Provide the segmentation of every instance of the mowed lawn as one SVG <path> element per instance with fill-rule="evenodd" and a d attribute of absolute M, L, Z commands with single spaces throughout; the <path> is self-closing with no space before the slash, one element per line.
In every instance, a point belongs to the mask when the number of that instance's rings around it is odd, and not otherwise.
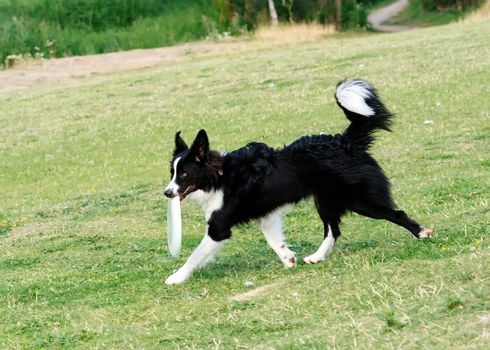
<path fill-rule="evenodd" d="M 396 34 L 337 35 L 320 42 L 245 51 L 212 56 L 186 57 L 181 62 L 126 73 L 90 78 L 74 85 L 33 89 L 0 95 L 0 349 L 52 348 L 119 349 L 233 349 L 365 348 L 388 349 L 487 349 L 490 344 L 490 253 L 489 245 L 490 125 L 490 21 L 461 24 Z M 214 149 L 230 151 L 254 139 L 278 148 L 304 134 L 341 132 L 348 124 L 332 97 L 338 79 L 360 77 L 372 82 L 396 117 L 394 133 L 381 132 L 372 152 L 392 181 L 394 197 L 400 208 L 438 233 L 433 240 L 416 241 L 399 226 L 354 215 L 344 217 L 342 234 L 332 255 L 322 264 L 285 270 L 254 223 L 233 230 L 233 239 L 213 262 L 199 272 L 185 285 L 168 287 L 163 280 L 183 263 L 204 234 L 205 224 L 199 208 L 191 202 L 183 202 L 183 252 L 180 258 L 170 258 L 166 246 L 166 204 L 161 188 L 170 179 L 168 166 L 175 131 L 181 130 L 189 143 L 201 127 L 207 130 Z M 322 238 L 322 226 L 311 201 L 306 201 L 285 217 L 285 233 L 300 260 L 318 248 Z M 239 295 L 254 290 L 253 295 Z"/>

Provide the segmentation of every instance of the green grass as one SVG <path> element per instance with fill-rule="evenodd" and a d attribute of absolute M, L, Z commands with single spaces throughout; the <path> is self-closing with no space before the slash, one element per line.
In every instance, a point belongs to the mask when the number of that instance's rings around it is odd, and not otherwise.
<path fill-rule="evenodd" d="M 423 27 L 448 24 L 452 22 L 456 22 L 462 19 L 466 15 L 473 11 L 476 6 L 463 10 L 450 8 L 431 11 L 423 9 L 423 0 L 410 0 L 409 4 L 405 10 L 404 10 L 387 23 L 394 24 L 408 24 Z M 477 1 L 478 5 L 483 1 Z"/>
<path fill-rule="evenodd" d="M 461 25 L 454 25 L 396 34 L 333 37 L 322 42 L 212 56 L 189 57 L 180 62 L 137 71 L 96 77 L 71 85 L 0 94 L 0 222 L 10 226 L 0 230 L 0 349 L 52 348 L 113 349 L 238 348 L 271 349 L 324 348 L 485 349 L 489 344 L 490 292 L 489 195 L 490 104 L 488 86 L 490 21 Z M 217 258 L 185 285 L 168 287 L 162 281 L 183 262 L 203 236 L 204 225 L 200 209 L 190 202 L 183 202 L 183 256 L 171 259 L 165 245 L 166 203 L 161 186 L 169 180 L 168 163 L 175 131 L 181 130 L 188 142 L 202 126 L 208 130 L 213 148 L 231 150 L 253 139 L 278 147 L 306 133 L 339 132 L 348 125 L 333 99 L 333 85 L 344 77 L 362 77 L 372 82 L 396 115 L 395 133 L 381 133 L 372 152 L 392 180 L 394 196 L 399 206 L 439 234 L 432 240 L 416 241 L 399 226 L 354 215 L 345 218 L 341 227 L 343 233 L 333 254 L 322 264 L 284 270 L 254 224 L 234 230 L 234 238 Z M 321 241 L 321 225 L 312 203 L 307 200 L 285 218 L 287 238 L 300 259 L 314 251 Z M 243 302 L 230 301 L 234 295 L 262 286 L 271 286 L 261 294 Z M 254 282 L 254 287 L 244 287 L 245 280 Z"/>

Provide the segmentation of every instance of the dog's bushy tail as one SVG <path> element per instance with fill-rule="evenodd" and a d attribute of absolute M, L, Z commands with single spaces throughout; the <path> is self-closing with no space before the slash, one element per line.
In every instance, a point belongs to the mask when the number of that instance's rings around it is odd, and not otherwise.
<path fill-rule="evenodd" d="M 391 127 L 393 114 L 388 111 L 378 96 L 376 89 L 367 82 L 362 80 L 357 79 L 355 80 L 347 80 L 339 82 L 336 87 L 336 91 L 335 95 L 337 103 L 351 122 L 348 128 L 344 131 L 343 136 L 349 144 L 351 144 L 355 149 L 366 152 L 374 140 L 374 133 L 380 129 L 391 131 Z"/>

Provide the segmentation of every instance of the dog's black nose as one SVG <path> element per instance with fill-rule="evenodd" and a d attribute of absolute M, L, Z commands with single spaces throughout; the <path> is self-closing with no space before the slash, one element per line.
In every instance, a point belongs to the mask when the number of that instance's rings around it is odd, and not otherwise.
<path fill-rule="evenodd" d="M 173 198 L 173 191 L 170 189 L 168 189 L 164 191 L 164 195 L 169 198 Z"/>

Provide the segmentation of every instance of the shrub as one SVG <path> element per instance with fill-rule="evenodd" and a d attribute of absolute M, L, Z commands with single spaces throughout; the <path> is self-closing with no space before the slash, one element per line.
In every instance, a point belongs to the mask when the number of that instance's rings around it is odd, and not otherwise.
<path fill-rule="evenodd" d="M 464 11 L 475 6 L 482 2 L 479 0 L 422 0 L 422 5 L 425 10 L 430 11 L 438 11 L 450 9 L 455 10 Z"/>
<path fill-rule="evenodd" d="M 12 1 L 0 0 L 0 61 L 5 65 L 7 56 L 21 54 L 36 57 L 57 57 L 69 55 L 80 55 L 130 49 L 163 46 L 202 38 L 208 35 L 209 30 L 218 31 L 226 30 L 227 23 L 220 23 L 220 13 L 215 5 L 219 0 L 48 0 Z"/>

